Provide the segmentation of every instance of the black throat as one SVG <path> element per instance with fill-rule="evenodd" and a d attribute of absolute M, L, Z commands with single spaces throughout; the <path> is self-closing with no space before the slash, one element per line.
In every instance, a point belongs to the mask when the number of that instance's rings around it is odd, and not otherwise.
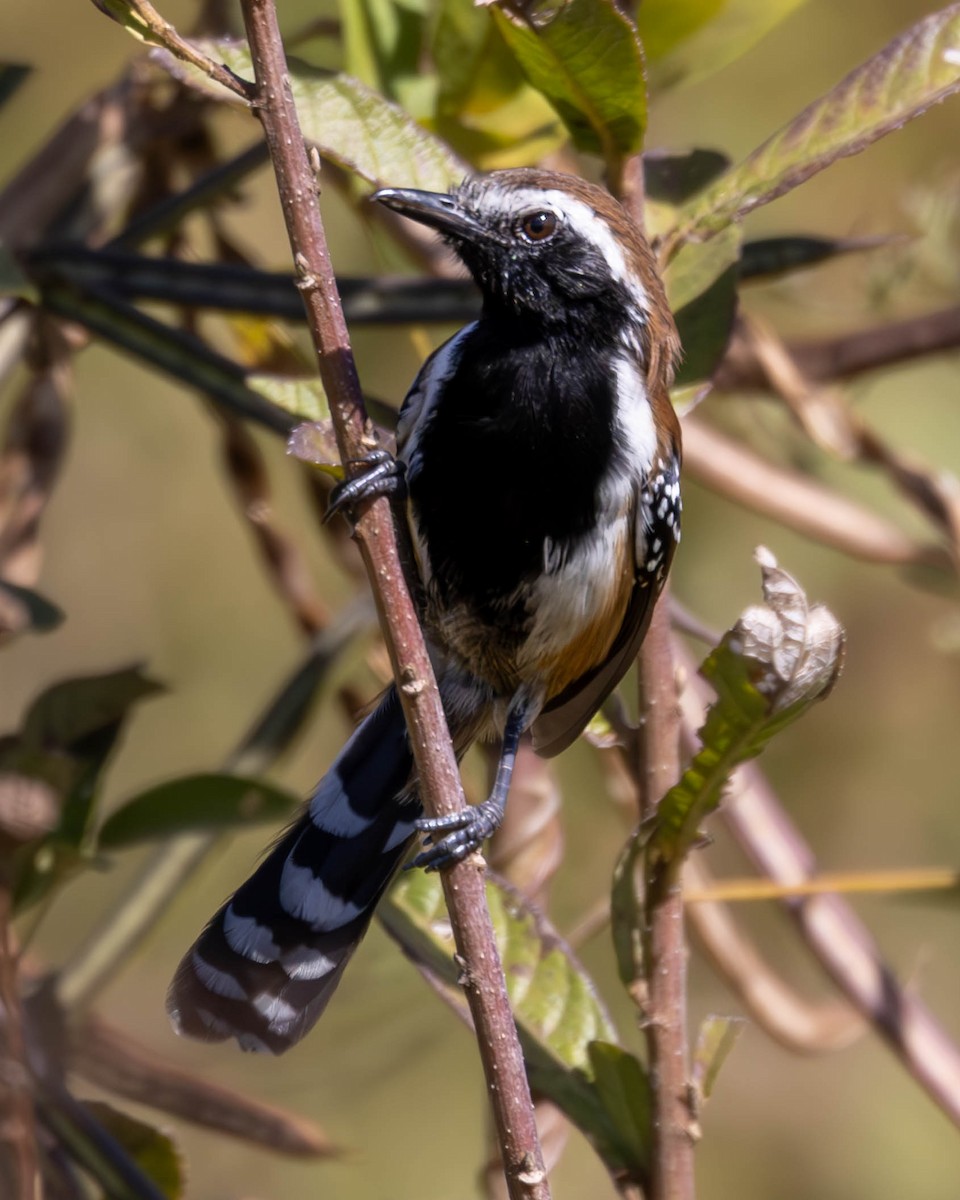
<path fill-rule="evenodd" d="M 487 314 L 463 339 L 456 367 L 425 423 L 408 482 L 418 532 L 427 545 L 435 588 L 446 605 L 463 599 L 492 618 L 505 617 L 519 586 L 544 572 L 546 542 L 562 555 L 595 525 L 599 486 L 615 455 L 616 360 L 619 344 L 608 327 L 604 338 L 585 343 L 567 327 L 551 328 Z"/>

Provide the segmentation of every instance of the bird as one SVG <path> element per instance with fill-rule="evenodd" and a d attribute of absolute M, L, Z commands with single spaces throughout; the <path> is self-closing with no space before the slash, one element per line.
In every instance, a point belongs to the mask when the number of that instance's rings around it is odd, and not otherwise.
<path fill-rule="evenodd" d="M 431 354 L 414 380 L 399 413 L 396 456 L 377 450 L 360 474 L 335 488 L 330 508 L 350 514 L 372 495 L 389 495 L 413 545 L 414 592 L 457 756 L 479 739 L 499 739 L 500 757 L 490 797 L 450 818 L 423 818 L 405 725 L 394 685 L 355 730 L 295 822 L 206 927 L 182 960 L 168 995 L 168 1011 L 178 1032 L 210 1041 L 235 1039 L 242 1049 L 280 1054 L 302 1038 L 322 1014 L 368 925 L 377 902 L 419 836 L 425 841 L 413 865 L 440 870 L 477 849 L 502 818 L 517 748 L 526 734 L 539 754 L 553 757 L 573 742 L 636 658 L 680 537 L 681 430 L 668 394 L 681 347 L 653 253 L 637 224 L 606 189 L 577 177 L 529 167 L 469 176 L 449 192 L 383 187 L 373 200 L 436 231 L 473 277 L 483 300 L 480 315 Z"/>

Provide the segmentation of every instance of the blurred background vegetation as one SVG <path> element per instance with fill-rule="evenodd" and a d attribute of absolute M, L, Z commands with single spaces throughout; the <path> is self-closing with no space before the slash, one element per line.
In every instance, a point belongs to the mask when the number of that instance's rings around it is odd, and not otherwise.
<path fill-rule="evenodd" d="M 302 639 L 261 569 L 222 475 L 219 429 L 196 398 L 95 342 L 78 360 L 70 450 L 44 521 L 41 590 L 68 613 L 52 634 L 21 639 L 3 652 L 0 730 L 14 729 L 34 695 L 55 680 L 141 661 L 169 690 L 137 707 L 109 775 L 106 806 L 170 776 L 215 769 L 302 654 Z M 97 1010 L 174 1062 L 316 1118 L 347 1152 L 327 1165 L 292 1163 L 182 1124 L 174 1132 L 188 1159 L 192 1196 L 328 1197 L 340 1200 L 410 1196 L 451 1200 L 483 1154 L 486 1120 L 482 1082 L 470 1038 L 375 926 L 322 1023 L 298 1052 L 276 1061 L 177 1040 L 163 1013 L 163 995 L 178 957 L 218 902 L 243 878 L 266 838 L 261 829 L 237 837 L 180 893 L 161 926 L 101 997 Z M 844 621 L 849 636 L 846 670 L 832 698 L 770 749 L 764 767 L 826 870 L 958 863 L 960 826 L 956 819 L 960 625 L 955 593 L 919 588 L 893 569 L 859 563 L 690 484 L 686 491 L 684 542 L 674 572 L 676 594 L 706 622 L 724 629 L 757 594 L 752 548 L 761 541 Z M 831 1056 L 797 1059 L 749 1028 L 723 1072 L 698 1153 L 699 1191 L 704 1200 L 743 1197 L 946 1200 L 956 1196 L 960 1156 L 956 1132 L 874 1036 Z M 905 240 L 745 290 L 744 305 L 790 336 L 825 336 L 957 302 L 960 285 L 960 162 L 954 100 L 747 219 L 748 237 L 797 231 L 837 237 L 903 234 Z M 707 80 L 663 93 L 652 107 L 648 147 L 716 147 L 737 160 L 932 6 L 906 0 L 808 0 L 744 57 Z M 1 114 L 0 178 L 14 170 L 62 119 L 123 68 L 137 47 L 89 4 L 42 5 L 6 0 L 0 11 L 0 46 L 5 59 L 30 64 L 34 73 Z M 948 471 L 960 461 L 959 359 L 953 352 L 860 377 L 848 389 L 856 407 L 889 441 Z M 624 816 L 609 800 L 593 751 L 578 744 L 558 763 L 568 853 L 553 889 L 552 915 L 567 929 L 596 899 L 625 834 Z M 955 908 L 945 903 L 863 899 L 855 902 L 901 975 L 913 979 L 953 1035 L 960 1038 L 960 965 Z M 796 461 L 919 535 L 924 526 L 877 474 L 829 461 L 795 433 L 779 406 L 754 395 L 722 399 L 722 423 L 783 459 Z M 44 962 L 61 962 L 143 868 L 140 854 L 129 854 L 68 887 L 29 948 Z M 256 433 L 272 477 L 276 523 L 301 536 L 318 591 L 334 605 L 355 588 L 313 534 L 314 513 L 278 439 Z M 398 402 L 431 342 L 448 333 L 362 331 L 354 343 L 365 388 Z M 269 269 L 286 270 L 289 258 L 271 175 L 261 169 L 225 221 L 232 235 Z M 278 784 L 305 795 L 349 730 L 339 706 L 320 702 L 306 733 L 270 774 Z M 384 258 L 331 189 L 324 210 L 338 271 L 374 274 Z M 758 905 L 743 917 L 802 987 L 825 993 L 822 977 L 777 911 Z M 608 1194 L 605 1173 L 587 1146 L 574 1136 L 554 1177 L 557 1200 Z M 694 952 L 690 1016 L 736 1011 L 736 1003 Z M 600 935 L 580 951 L 607 998 L 619 996 L 607 937 Z M 300 0 L 284 0 L 280 19 L 291 30 L 323 14 Z M 718 874 L 742 871 L 742 860 L 721 838 L 708 855 Z M 163 15 L 188 29 L 194 10 L 188 0 L 169 0 Z M 255 134 L 252 124 L 225 132 L 240 147 Z M 614 1014 L 623 1030 L 633 1019 L 625 999 Z"/>

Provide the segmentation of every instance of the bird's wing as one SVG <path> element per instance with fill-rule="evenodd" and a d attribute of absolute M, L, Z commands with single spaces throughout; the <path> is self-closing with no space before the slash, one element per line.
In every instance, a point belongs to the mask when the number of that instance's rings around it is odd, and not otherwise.
<path fill-rule="evenodd" d="M 575 680 L 545 706 L 532 727 L 534 749 L 542 756 L 551 757 L 561 752 L 574 741 L 606 698 L 623 677 L 635 659 L 648 629 L 656 600 L 668 575 L 679 534 L 679 491 L 675 475 L 668 482 L 673 485 L 670 503 L 660 509 L 659 504 L 647 508 L 640 502 L 635 518 L 636 574 L 632 591 L 620 629 L 605 659 Z M 661 557 L 653 571 L 647 570 L 653 545 L 659 545 Z"/>

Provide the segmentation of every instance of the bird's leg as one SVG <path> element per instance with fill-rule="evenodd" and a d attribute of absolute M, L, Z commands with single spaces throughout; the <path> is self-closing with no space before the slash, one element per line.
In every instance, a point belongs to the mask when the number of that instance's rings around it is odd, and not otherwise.
<path fill-rule="evenodd" d="M 337 513 L 342 511 L 351 519 L 353 509 L 359 502 L 381 496 L 388 496 L 393 503 L 406 499 L 405 466 L 386 449 L 375 449 L 357 461 L 364 465 L 364 470 L 356 476 L 340 483 L 332 489 L 323 521 L 327 522 Z"/>
<path fill-rule="evenodd" d="M 416 826 L 421 833 L 426 833 L 425 848 L 409 866 L 435 870 L 452 865 L 479 848 L 484 840 L 491 836 L 502 822 L 520 740 L 529 725 L 527 703 L 512 704 L 506 719 L 500 755 L 492 790 L 488 798 L 480 804 L 469 806 L 458 812 L 441 817 L 417 819 Z M 437 840 L 438 833 L 447 835 Z"/>

